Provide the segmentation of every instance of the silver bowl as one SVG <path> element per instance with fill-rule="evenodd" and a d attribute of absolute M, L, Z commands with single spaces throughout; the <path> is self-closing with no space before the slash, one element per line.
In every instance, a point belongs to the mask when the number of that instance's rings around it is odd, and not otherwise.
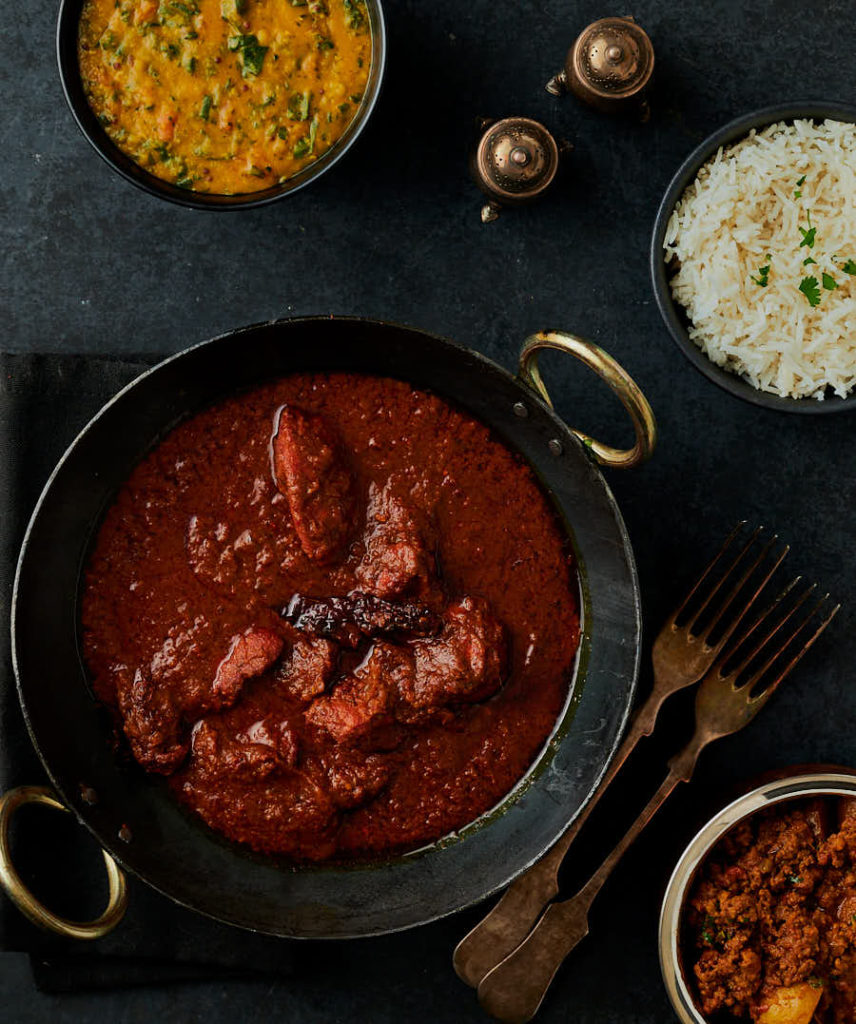
<path fill-rule="evenodd" d="M 661 911 L 659 927 L 659 953 L 662 976 L 673 1008 L 682 1024 L 710 1024 L 697 1007 L 693 993 L 684 973 L 681 946 L 684 906 L 697 872 L 715 845 L 727 832 L 744 819 L 775 804 L 791 800 L 815 796 L 833 796 L 856 797 L 856 773 L 843 769 L 823 771 L 805 771 L 766 783 L 753 789 L 729 804 L 709 821 L 693 838 L 681 856 L 667 886 Z"/>

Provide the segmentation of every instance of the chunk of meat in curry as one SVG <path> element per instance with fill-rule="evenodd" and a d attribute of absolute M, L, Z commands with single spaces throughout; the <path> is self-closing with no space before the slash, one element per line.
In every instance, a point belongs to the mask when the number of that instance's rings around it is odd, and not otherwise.
<path fill-rule="evenodd" d="M 320 637 L 308 637 L 300 636 L 295 639 L 289 655 L 278 668 L 276 678 L 284 693 L 288 698 L 302 702 L 308 702 L 323 693 L 335 671 L 339 654 L 337 645 L 330 640 Z"/>
<path fill-rule="evenodd" d="M 277 721 L 271 718 L 255 723 L 246 731 L 236 734 L 223 727 L 218 719 L 204 719 L 197 724 L 192 735 L 192 756 L 200 771 L 210 776 L 234 776 L 247 779 L 262 779 L 274 772 L 294 768 L 297 762 L 298 748 L 296 735 L 286 721 Z"/>
<path fill-rule="evenodd" d="M 384 599 L 407 596 L 424 600 L 438 593 L 435 554 L 430 540 L 431 534 L 429 526 L 408 503 L 397 497 L 388 486 L 382 488 L 372 485 L 369 494 L 365 555 L 355 573 L 361 587 Z"/>
<path fill-rule="evenodd" d="M 284 644 L 283 638 L 270 630 L 251 627 L 241 634 L 233 638 L 228 653 L 218 666 L 212 687 L 214 700 L 209 703 L 215 709 L 233 704 L 238 698 L 242 688 L 246 681 L 263 673 L 275 663 L 281 654 Z"/>
<path fill-rule="evenodd" d="M 444 630 L 438 638 L 414 643 L 415 669 L 405 683 L 402 696 L 412 710 L 420 711 L 449 704 L 471 703 L 486 699 L 500 688 L 506 668 L 507 656 L 505 631 L 485 601 L 474 597 L 465 597 L 448 605 L 444 617 Z"/>
<path fill-rule="evenodd" d="M 304 551 L 309 558 L 321 562 L 330 561 L 341 552 L 351 532 L 356 508 L 353 479 L 344 461 L 339 442 L 326 421 L 285 404 L 280 410 L 272 444 L 274 477 L 278 487 L 287 498 L 294 526 Z"/>

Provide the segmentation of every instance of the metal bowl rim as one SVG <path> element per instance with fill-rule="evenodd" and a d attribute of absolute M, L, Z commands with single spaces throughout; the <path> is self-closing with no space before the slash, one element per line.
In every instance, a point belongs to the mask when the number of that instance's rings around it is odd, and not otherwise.
<path fill-rule="evenodd" d="M 689 362 L 706 377 L 733 396 L 768 409 L 808 415 L 829 414 L 856 409 L 856 391 L 843 398 L 836 396 L 822 399 L 785 397 L 758 390 L 740 376 L 713 363 L 689 337 L 671 294 L 663 253 L 663 243 L 669 220 L 678 200 L 704 164 L 722 147 L 738 141 L 753 129 L 760 129 L 778 121 L 792 121 L 798 119 L 834 119 L 856 123 L 856 104 L 818 100 L 779 104 L 758 109 L 733 119 L 712 133 L 684 159 L 668 184 L 656 214 L 649 252 L 650 275 L 656 303 L 664 323 L 672 339 Z"/>

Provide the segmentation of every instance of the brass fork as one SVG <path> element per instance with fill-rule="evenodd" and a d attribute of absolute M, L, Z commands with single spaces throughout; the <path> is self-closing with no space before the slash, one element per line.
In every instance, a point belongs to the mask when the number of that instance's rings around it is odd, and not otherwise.
<path fill-rule="evenodd" d="M 479 1001 L 490 1014 L 507 1024 L 524 1024 L 535 1015 L 561 962 L 588 933 L 588 914 L 593 901 L 619 860 L 679 783 L 690 780 L 701 751 L 712 741 L 739 731 L 755 717 L 787 675 L 826 628 L 838 610 L 838 604 L 827 611 L 828 594 L 818 601 L 795 627 L 789 625 L 810 598 L 815 588 L 809 586 L 795 602 L 790 599 L 800 579 L 794 580 L 730 650 L 704 676 L 695 701 L 696 732 L 686 747 L 669 762 L 669 772 L 656 793 L 597 871 L 572 899 L 551 904 L 527 938 L 482 980 L 478 988 Z"/>
<path fill-rule="evenodd" d="M 763 529 L 754 529 L 747 541 L 734 552 L 735 542 L 746 523 L 735 526 L 720 550 L 658 635 L 653 648 L 654 685 L 650 696 L 634 718 L 620 748 L 592 797 L 568 830 L 543 858 L 512 884 L 490 913 L 458 944 L 453 957 L 454 968 L 463 981 L 477 989 L 485 975 L 514 950 L 526 938 L 542 911 L 559 892 L 558 872 L 565 855 L 598 802 L 642 737 L 652 734 L 662 704 L 671 695 L 697 682 L 712 664 L 754 604 L 763 589 L 789 551 L 785 545 L 740 608 L 732 608 L 732 604 L 776 545 L 776 535 L 762 543 Z M 715 584 L 712 578 L 718 566 L 725 566 L 722 574 Z M 729 611 L 729 625 L 717 634 Z"/>

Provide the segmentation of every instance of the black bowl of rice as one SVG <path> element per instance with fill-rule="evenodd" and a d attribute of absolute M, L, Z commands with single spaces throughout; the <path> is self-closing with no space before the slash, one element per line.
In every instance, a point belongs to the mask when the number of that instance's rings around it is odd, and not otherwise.
<path fill-rule="evenodd" d="M 738 118 L 714 133 L 683 162 L 667 189 L 656 218 L 650 252 L 651 275 L 657 304 L 674 341 L 698 370 L 731 394 L 767 408 L 804 413 L 828 413 L 856 408 L 856 106 L 838 103 L 804 103 L 769 107 Z"/>

